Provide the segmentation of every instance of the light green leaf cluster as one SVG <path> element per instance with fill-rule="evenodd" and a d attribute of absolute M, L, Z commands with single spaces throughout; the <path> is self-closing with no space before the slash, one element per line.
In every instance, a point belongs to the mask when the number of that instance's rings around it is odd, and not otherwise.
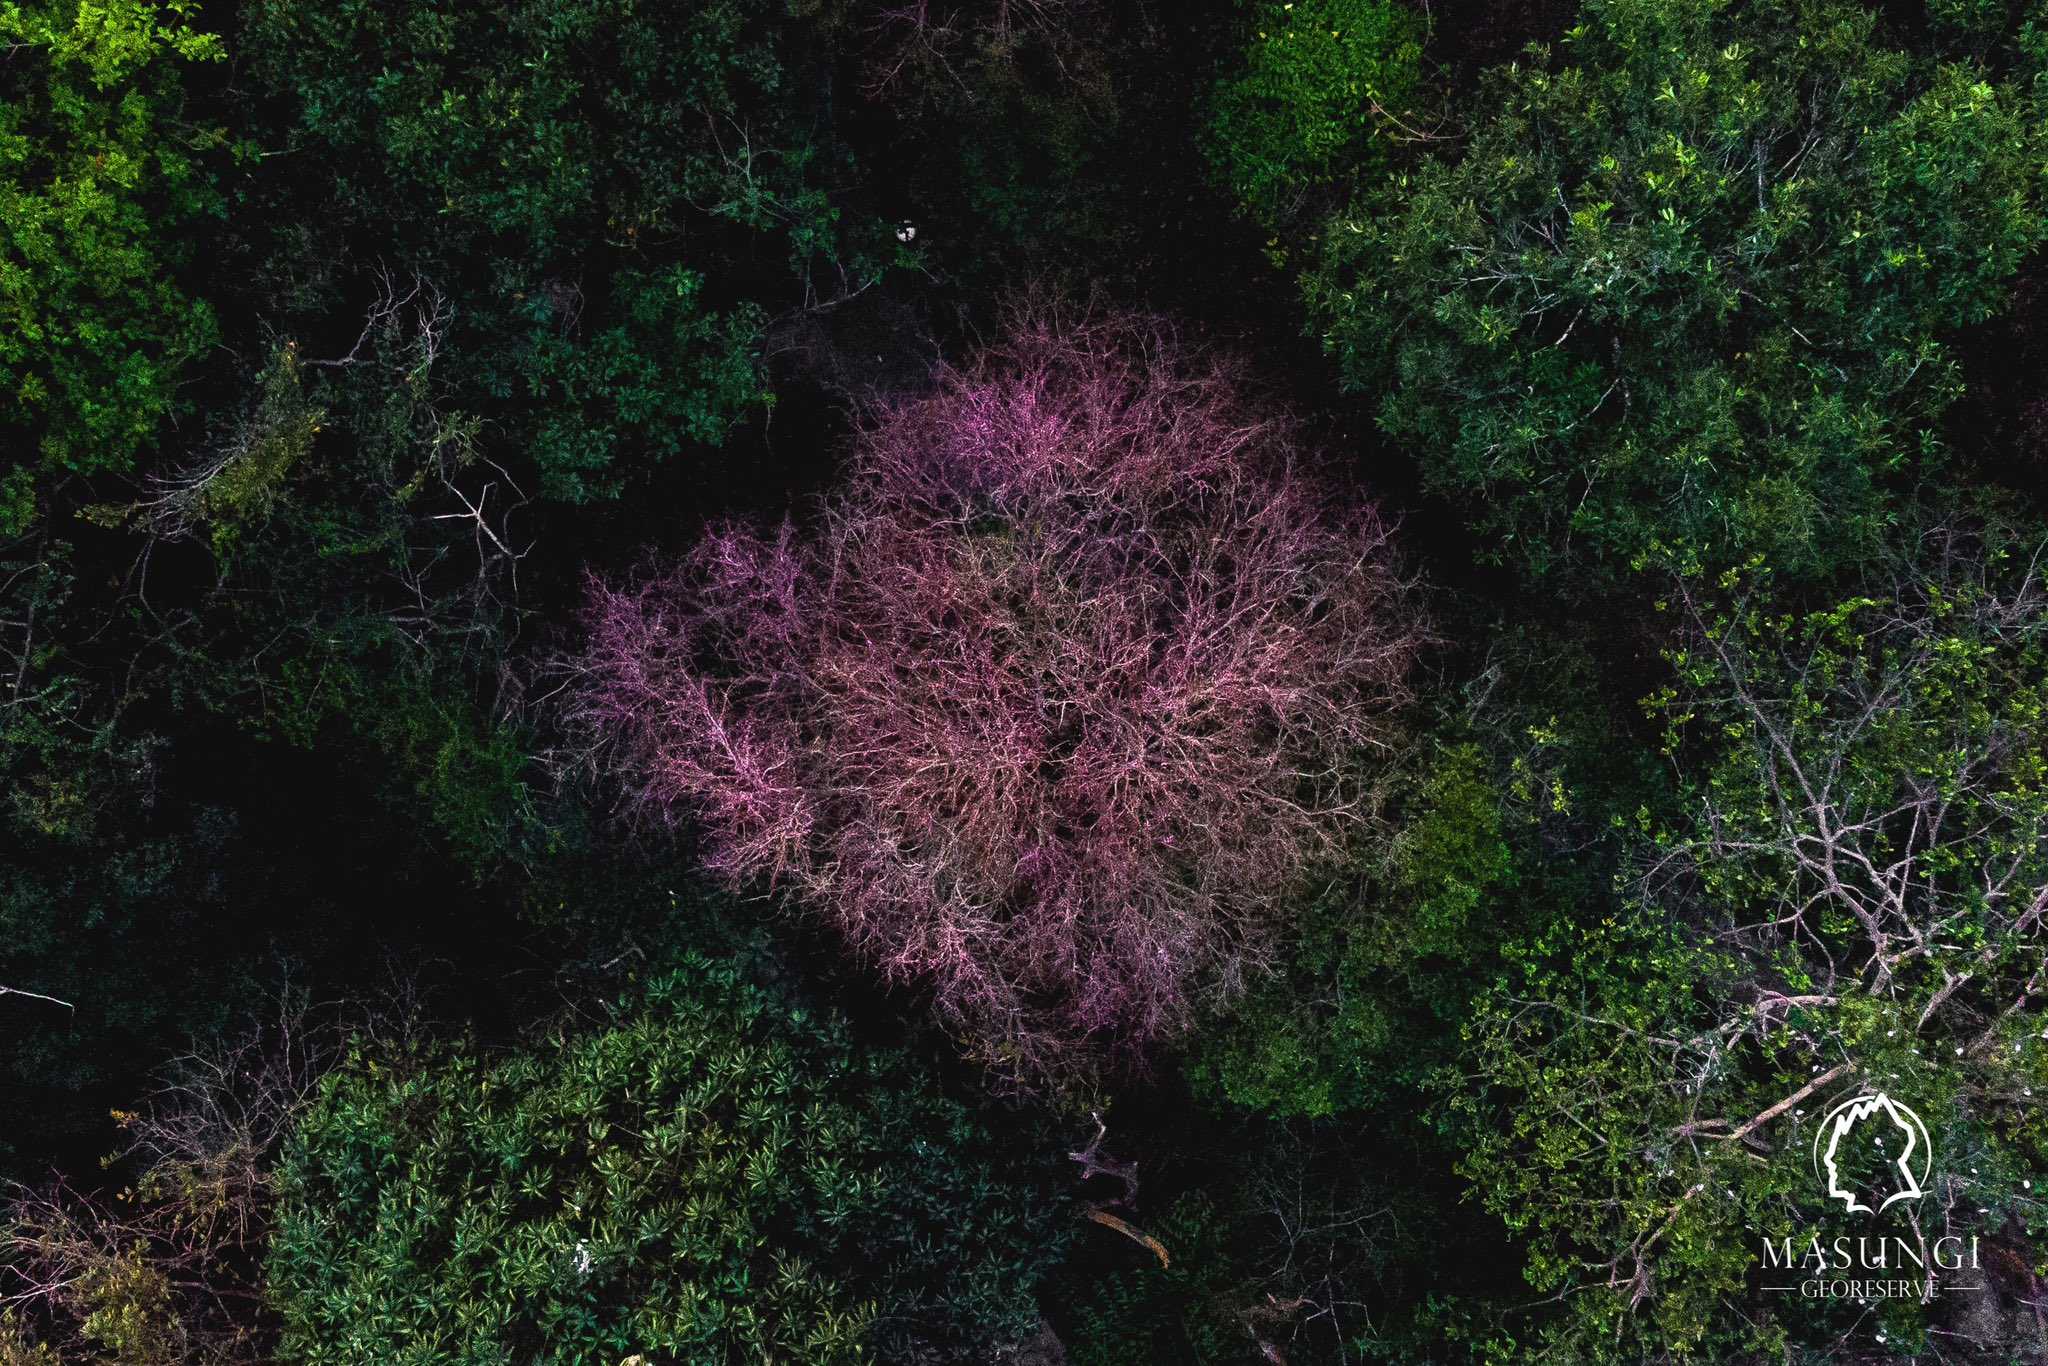
<path fill-rule="evenodd" d="M 1408 10 L 1387 0 L 1262 0 L 1248 8 L 1244 67 L 1217 86 L 1209 131 L 1209 155 L 1233 193 L 1253 216 L 1273 226 L 1287 220 L 1318 187 L 1351 182 L 1386 162 L 1378 137 L 1396 131 L 1419 84 L 1422 29 Z"/>
<path fill-rule="evenodd" d="M 225 146 L 225 134 L 184 122 L 183 83 L 187 67 L 224 59 L 219 40 L 192 27 L 195 4 L 140 0 L 0 4 L 0 45 L 9 51 L 0 71 L 0 427 L 17 463 L 0 471 L 0 535 L 23 530 L 35 518 L 35 466 L 57 474 L 126 470 L 178 407 L 177 390 L 187 364 L 216 338 L 214 315 L 176 277 L 190 255 L 193 225 L 221 207 L 205 165 L 209 153 Z"/>

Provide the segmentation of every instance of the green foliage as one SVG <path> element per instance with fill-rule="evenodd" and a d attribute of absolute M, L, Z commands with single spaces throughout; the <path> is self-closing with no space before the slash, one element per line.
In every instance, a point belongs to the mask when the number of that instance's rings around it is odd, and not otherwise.
<path fill-rule="evenodd" d="M 1686 1045 L 1707 1031 L 1712 999 L 1734 985 L 1725 959 L 1691 950 L 1657 927 L 1611 916 L 1583 929 L 1566 923 L 1517 947 L 1501 985 L 1480 1001 L 1467 1030 L 1470 1052 L 1452 1109 L 1455 1135 L 1466 1151 L 1459 1168 L 1477 1194 L 1530 1249 L 1523 1272 L 1534 1291 L 1568 1297 L 1565 1318 L 1533 1326 L 1566 1359 L 1633 1361 L 1715 1351 L 1772 1353 L 1784 1328 L 1767 1302 L 1745 1336 L 1723 1307 L 1744 1289 L 1757 1256 L 1754 1227 L 1779 1225 L 1777 1205 L 1804 1194 L 1803 1169 L 1788 1160 L 1763 1169 L 1730 1144 L 1685 1142 L 1677 1132 L 1699 1110 L 1680 1069 L 1697 1061 Z M 1805 1070 L 1782 1043 L 1768 1055 L 1771 1080 Z"/>
<path fill-rule="evenodd" d="M 735 969 L 691 958 L 594 1032 L 564 1033 L 531 1050 L 493 1061 L 469 1051 L 358 1059 L 326 1079 L 282 1166 L 280 1229 L 270 1256 L 271 1290 L 286 1322 L 285 1358 L 305 1362 L 493 1362 L 540 1353 L 545 1361 L 611 1363 L 633 1355 L 692 1362 L 969 1359 L 1030 1332 L 1033 1283 L 1057 1242 L 1046 1225 L 1052 1209 L 1029 1159 L 1000 1159 L 991 1133 L 892 1050 L 856 1045 L 841 1020 L 808 1011 L 745 981 Z"/>
<path fill-rule="evenodd" d="M 1392 885 L 1407 918 L 1405 955 L 1460 959 L 1467 954 L 1473 923 L 1495 891 L 1511 889 L 1514 879 L 1513 856 L 1504 838 L 1501 802 L 1485 768 L 1485 755 L 1470 743 L 1445 748 L 1419 793 L 1419 816 L 1397 839 L 1392 852 Z"/>
<path fill-rule="evenodd" d="M 830 188 L 850 171 L 843 151 L 815 136 L 798 39 L 775 3 L 735 0 L 689 7 L 538 0 L 513 6 L 264 2 L 251 6 L 245 39 L 254 74 L 296 111 L 286 135 L 304 169 L 282 166 L 271 192 L 304 220 L 280 232 L 271 276 L 314 301 L 351 286 L 334 264 L 382 262 L 428 280 L 455 303 L 449 343 L 462 406 L 488 403 L 542 496 L 573 502 L 616 494 L 632 474 L 688 448 L 719 444 L 735 421 L 768 397 L 756 368 L 756 341 L 770 308 L 808 306 L 873 279 L 884 262 L 879 224 L 843 218 Z"/>
<path fill-rule="evenodd" d="M 80 584 L 74 551 L 44 526 L 28 541 L 0 544 L 0 578 L 7 610 L 0 632 L 0 971 L 0 984 L 69 1001 L 73 1009 L 17 998 L 6 999 L 10 1046 L 0 1058 L 0 1083 L 33 1100 L 0 1140 L 0 1159 L 104 1121 L 104 1104 L 94 1094 L 159 1032 L 201 1027 L 218 1020 L 244 979 L 223 964 L 158 975 L 211 940 L 197 930 L 225 907 L 217 862 L 234 842 L 233 819 L 214 805 L 171 802 L 162 791 L 167 746 L 132 715 L 133 693 L 104 686 L 91 640 L 91 588 Z"/>
<path fill-rule="evenodd" d="M 545 838 L 536 828 L 535 794 L 529 786 L 529 737 L 517 727 L 489 715 L 463 688 L 448 686 L 397 632 L 372 630 L 361 637 L 336 636 L 331 647 L 286 662 L 274 701 L 279 710 L 271 719 L 281 737 L 311 749 L 342 736 L 377 746 L 410 781 L 410 791 L 396 789 L 385 794 L 399 816 L 422 817 L 453 858 L 475 878 L 531 857 Z"/>
<path fill-rule="evenodd" d="M 157 480 L 153 495 L 124 506 L 89 506 L 85 514 L 100 523 L 207 545 L 218 582 L 203 611 L 159 664 L 160 687 L 255 734 L 312 751 L 330 742 L 373 745 L 402 779 L 383 795 L 395 820 L 426 829 L 476 877 L 527 858 L 544 839 L 534 829 L 524 733 L 491 705 L 506 642 L 518 625 L 515 574 L 530 545 L 512 523 L 524 504 L 486 455 L 481 421 L 452 406 L 439 345 L 446 326 L 446 301 L 417 283 L 382 295 L 345 368 L 309 362 L 296 342 L 279 344 L 256 375 L 243 412 L 191 470 Z M 451 544 L 443 526 L 467 526 L 469 545 Z"/>
<path fill-rule="evenodd" d="M 1237 1105 L 1288 1115 L 1323 1116 L 1385 1103 L 1391 1088 L 1420 1081 L 1454 1029 L 1472 969 L 1507 923 L 1501 907 L 1512 898 L 1517 878 L 1515 857 L 1506 837 L 1501 799 L 1479 747 L 1467 742 L 1443 746 L 1398 797 L 1394 819 L 1405 821 L 1375 869 L 1334 885 L 1303 914 L 1286 974 L 1256 990 L 1191 1063 L 1195 1078 Z"/>
<path fill-rule="evenodd" d="M 18 826 L 7 829 L 8 857 L 0 863 L 0 982 L 70 1002 L 71 1008 L 22 998 L 6 999 L 11 1046 L 0 1065 L 0 1078 L 12 1093 L 26 1098 L 20 1118 L 0 1141 L 0 1160 L 18 1172 L 17 1160 L 103 1128 L 107 1106 L 138 1066 L 159 1059 L 187 1033 L 217 1026 L 256 985 L 270 918 L 230 899 L 238 883 L 221 878 L 222 864 L 245 854 L 230 816 L 217 808 L 172 813 L 147 810 L 147 786 L 90 770 L 105 757 L 86 749 L 77 756 L 83 781 L 108 784 L 96 793 L 99 814 L 122 839 L 23 835 Z"/>
<path fill-rule="evenodd" d="M 42 1345 L 39 1350 L 52 1353 L 46 1358 L 30 1356 L 28 1360 L 89 1361 L 98 1366 L 189 1366 L 194 1359 L 172 1313 L 173 1292 L 165 1269 L 149 1264 L 139 1243 L 111 1251 L 79 1274 L 72 1292 L 83 1308 L 82 1338 L 91 1357 L 57 1353 Z"/>
<path fill-rule="evenodd" d="M 1879 1089 L 1909 1104 L 1931 1128 L 1947 1230 L 1995 1244 L 2044 1218 L 2031 1189 L 2048 1165 L 2030 1094 L 2048 1078 L 2048 1051 L 2029 1017 L 2040 986 L 2040 907 L 2048 879 L 2048 775 L 2041 754 L 2048 700 L 2048 616 L 2028 555 L 1942 533 L 1860 595 L 1815 610 L 1788 610 L 1756 570 L 1676 583 L 1672 605 L 1687 624 L 1671 656 L 1677 680 L 1648 700 L 1688 799 L 1670 819 L 1643 812 L 1619 831 L 1637 852 L 1621 896 L 1596 922 L 1582 911 L 1509 946 L 1500 980 L 1472 1013 L 1466 1060 L 1440 1074 L 1474 1190 L 1529 1245 L 1528 1280 L 1568 1306 L 1539 1330 L 1559 1353 L 1590 1360 L 1781 1355 L 1787 1349 L 1909 1353 L 1945 1322 L 1940 1309 L 1891 1300 L 1870 1320 L 1855 1303 L 1759 1294 L 1754 1275 L 1764 1237 L 1901 1232 L 1911 1210 L 1837 1230 L 1807 1157 L 1819 1118 L 1836 1100 Z M 2011 1329 L 1982 1324 L 1972 1331 L 1995 1347 Z"/>
<path fill-rule="evenodd" d="M 247 0 L 0 0 L 0 984 L 72 1003 L 1 994 L 4 1176 L 95 1153 L 142 1073 L 301 962 L 324 993 L 354 994 L 393 960 L 454 985 L 449 1014 L 509 1032 L 556 1008 L 556 987 L 689 946 L 743 952 L 755 922 L 536 777 L 545 720 L 521 704 L 579 576 L 724 514 L 780 506 L 828 473 L 849 393 L 910 393 L 1015 281 L 1045 279 L 1249 337 L 1320 430 L 1358 415 L 1284 355 L 1302 301 L 1255 269 L 1259 244 L 1301 266 L 1311 332 L 1384 428 L 1364 457 L 1418 462 L 1424 511 L 1409 542 L 1449 619 L 1432 717 L 1375 789 L 1377 830 L 1271 946 L 1276 965 L 1164 1075 L 1093 1092 L 1144 1182 L 1115 1207 L 1172 1255 L 1071 1216 L 1033 1122 L 963 1109 L 910 1057 L 799 1003 L 799 978 L 839 991 L 834 944 L 798 944 L 775 987 L 699 960 L 521 1050 L 367 1045 L 325 1084 L 277 1179 L 289 1213 L 277 1243 L 201 1201 L 233 1290 L 163 1255 L 162 1188 L 119 1160 L 42 1243 L 74 1256 L 52 1303 L 6 1296 L 0 1363 L 267 1361 L 274 1308 L 300 1362 L 999 1361 L 1045 1317 L 1076 1364 L 2027 1359 L 2048 1224 L 2043 922 L 2048 868 L 2048 599 L 2034 578 L 2048 30 L 2034 0 L 1590 0 L 1557 44 L 1462 89 L 1465 77 L 1578 3 L 1219 0 L 1162 23 L 1149 6 L 992 0 Z M 1932 1129 L 1937 1187 L 1917 1210 L 1983 1242 L 1984 1291 L 1866 1307 L 1760 1294 L 1763 1238 L 1910 1228 L 1891 1211 L 1852 1224 L 1809 1176 L 1816 1117 L 1864 1087 L 1907 1100 Z M 1921 529 L 1952 505 L 2018 523 L 2017 544 Z M 1541 601 L 1489 565 L 1554 573 Z"/>
<path fill-rule="evenodd" d="M 0 537 L 21 534 L 34 516 L 29 450 L 47 471 L 83 473 L 127 469 L 180 404 L 176 391 L 188 364 L 217 339 L 214 315 L 177 278 L 190 259 L 195 226 L 221 208 L 205 163 L 226 135 L 185 121 L 183 84 L 186 67 L 224 58 L 220 40 L 191 26 L 192 2 L 11 0 L 0 11 L 0 189 L 0 432 L 19 452 L 0 486 Z"/>
<path fill-rule="evenodd" d="M 177 624 L 139 649 L 142 681 L 252 732 L 304 747 L 367 742 L 397 764 L 401 779 L 384 800 L 393 816 L 419 824 L 481 878 L 555 843 L 535 825 L 523 730 L 503 714 L 506 656 L 525 616 L 520 579 L 546 504 L 605 501 L 682 453 L 703 453 L 769 400 L 757 353 L 767 319 L 870 284 L 885 265 L 874 220 L 843 216 L 835 193 L 852 175 L 846 152 L 813 113 L 815 54 L 781 5 L 752 0 L 673 8 L 545 0 L 515 6 L 264 2 L 243 7 L 239 117 L 272 149 L 238 183 L 231 241 L 247 274 L 227 287 L 276 330 L 250 359 L 243 403 L 216 405 L 208 441 L 194 457 L 164 460 L 135 500 L 87 507 L 98 524 L 211 551 L 212 586 L 151 607 Z M 567 577 L 559 561 L 534 577 Z"/>
<path fill-rule="evenodd" d="M 204 530 L 217 558 L 225 562 L 233 556 L 244 529 L 265 522 L 284 498 L 288 479 L 308 459 L 325 413 L 309 403 L 296 347 L 278 346 L 257 378 L 250 412 L 214 454 L 189 473 L 168 479 L 160 478 L 153 498 L 126 504 L 87 504 L 79 509 L 79 517 L 105 528 L 137 527 L 159 535 L 178 536 Z"/>
<path fill-rule="evenodd" d="M 1209 132 L 1211 159 L 1237 199 L 1259 220 L 1274 225 L 1294 217 L 1307 197 L 1332 184 L 1356 185 L 1384 166 L 1385 154 L 1377 140 L 1403 115 L 1419 83 L 1421 27 L 1409 10 L 1388 0 L 1257 0 L 1252 7 L 1243 69 L 1218 84 Z"/>
<path fill-rule="evenodd" d="M 169 1281 L 163 1270 L 146 1264 L 139 1247 L 94 1269 L 80 1289 L 81 1295 L 95 1306 L 85 1321 L 85 1333 L 112 1353 L 109 1360 L 140 1366 L 180 1366 L 189 1359 L 167 1313 L 172 1297 Z"/>
<path fill-rule="evenodd" d="M 2033 889 L 2048 886 L 2048 764 L 2040 745 L 2048 730 L 2048 623 L 2030 549 L 1968 543 L 1943 532 L 1868 593 L 1810 611 L 1787 610 L 1771 598 L 1769 577 L 1730 571 L 1713 588 L 1679 587 L 1694 628 L 1670 654 L 1678 681 L 1649 701 L 1667 727 L 1667 750 L 1689 761 L 1704 828 L 1656 832 L 1686 876 L 1670 890 L 1653 878 L 1649 891 L 1744 943 L 1733 928 L 1760 910 L 1816 890 L 1817 938 L 1798 950 L 1775 945 L 1779 969 L 1819 982 L 1847 975 L 1838 954 L 1872 963 L 1871 992 L 1919 1018 L 1923 1036 L 1953 1017 L 1960 1032 L 1983 1001 L 1957 1000 L 1953 980 L 2026 982 L 2035 967 Z M 1910 873 L 1910 894 L 1886 882 Z"/>
<path fill-rule="evenodd" d="M 940 0 L 912 7 L 862 0 L 797 0 L 792 6 L 831 45 L 843 74 L 835 98 L 871 139 L 863 160 L 890 168 L 881 189 L 917 234 L 907 256 L 980 310 L 1011 287 L 1055 282 L 1077 293 L 1147 277 L 1161 217 L 1185 214 L 1197 165 L 1188 111 L 1196 81 L 1178 47 L 1206 36 L 1205 22 L 1161 26 L 1143 11 L 1095 0 L 1019 5 L 1001 0 Z M 913 350 L 897 338 L 884 388 L 920 385 L 929 350 L 920 336 Z"/>
<path fill-rule="evenodd" d="M 253 409 L 234 443 L 189 493 L 192 506 L 180 513 L 206 528 L 215 555 L 225 560 L 245 527 L 267 520 L 285 495 L 287 481 L 309 458 L 324 414 L 307 401 L 296 348 L 280 347 L 259 377 Z"/>
<path fill-rule="evenodd" d="M 1872 11 L 1840 0 L 1593 0 L 1557 59 L 1495 72 L 1469 138 L 1331 220 L 1323 258 L 1303 279 L 1315 323 L 1350 388 L 1385 392 L 1379 415 L 1388 434 L 1417 453 L 1432 490 L 1466 500 L 1491 556 L 1544 568 L 1560 561 L 1726 565 L 1759 553 L 1786 574 L 1826 571 L 1868 554 L 1892 519 L 1887 500 L 1941 467 L 1932 421 L 1957 393 L 1944 333 L 1994 314 L 2019 263 L 2041 238 L 2041 120 L 2028 85 L 1995 82 L 1971 65 L 1929 65 L 1878 40 Z"/>
<path fill-rule="evenodd" d="M 1512 1276 L 1514 1258 L 1493 1227 L 1461 1220 L 1455 1188 L 1416 1162 L 1415 1135 L 1390 1114 L 1348 1115 L 1333 1121 L 1283 1120 L 1237 1113 L 1195 1121 L 1162 1116 L 1148 1145 L 1147 1176 L 1128 1220 L 1167 1253 L 1166 1259 L 1116 1230 L 1088 1228 L 1055 1281 L 1054 1322 L 1075 1366 L 1260 1366 L 1277 1361 L 1303 1366 L 1460 1361 L 1478 1356 L 1472 1345 L 1496 1330 L 1484 1305 L 1467 1301 L 1473 1285 Z M 1151 1142 L 1170 1144 L 1173 1160 L 1152 1168 Z"/>
<path fill-rule="evenodd" d="M 1104 163 L 1104 130 L 1114 137 L 1155 136 L 1147 92 L 1110 88 L 1105 80 L 996 86 L 993 108 L 972 107 L 945 125 L 947 144 L 930 149 L 932 183 L 920 197 L 954 211 L 921 226 L 921 240 L 970 280 L 1030 279 L 1034 271 L 1059 272 L 1081 289 L 1094 281 L 1094 261 L 1115 262 L 1133 252 L 1138 234 L 1132 205 L 1076 191 L 1107 171 Z M 1075 255 L 1088 257 L 1088 268 L 1076 270 Z M 1105 60 L 1091 53 L 1091 68 Z M 923 136 L 924 123 L 912 125 Z"/>
<path fill-rule="evenodd" d="M 40 1342 L 22 1321 L 17 1311 L 11 1309 L 0 1312 L 0 1366 L 61 1366 L 62 1358 L 46 1343 Z"/>

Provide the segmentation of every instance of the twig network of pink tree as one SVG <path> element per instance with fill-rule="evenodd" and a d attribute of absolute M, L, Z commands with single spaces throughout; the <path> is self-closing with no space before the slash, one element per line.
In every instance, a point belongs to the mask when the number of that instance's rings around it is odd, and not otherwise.
<path fill-rule="evenodd" d="M 715 875 L 793 893 L 889 979 L 929 987 L 940 1014 L 987 1059 L 1029 1085 L 1173 1034 L 1257 967 L 1289 893 L 1360 815 L 1360 754 L 1384 746 L 1424 629 L 1375 508 L 1334 500 L 1308 472 L 1294 423 L 1248 396 L 1241 369 L 1151 319 L 1039 303 L 1017 309 L 1005 340 L 940 376 L 932 393 L 869 414 L 841 485 L 806 527 L 713 526 L 689 556 L 631 585 L 591 584 L 588 646 L 567 696 L 570 724 L 622 780 L 636 815 L 697 824 Z"/>

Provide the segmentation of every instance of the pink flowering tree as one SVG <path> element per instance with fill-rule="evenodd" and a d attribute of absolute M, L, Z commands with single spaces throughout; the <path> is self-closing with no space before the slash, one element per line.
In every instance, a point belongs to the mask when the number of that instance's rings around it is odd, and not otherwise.
<path fill-rule="evenodd" d="M 846 479 L 810 527 L 714 527 L 684 561 L 631 586 L 592 585 L 588 645 L 569 691 L 569 722 L 624 782 L 635 813 L 699 825 L 716 875 L 794 893 L 890 980 L 927 986 L 944 1018 L 1001 1068 L 1028 1082 L 1173 1034 L 1256 967 L 1287 894 L 1363 812 L 1354 780 L 1364 754 L 1384 744 L 1423 630 L 1375 509 L 1331 502 L 1308 475 L 1292 424 L 1247 399 L 1239 370 L 1149 320 L 1022 309 L 1006 341 L 940 378 L 933 393 L 876 411 L 857 440 Z"/>

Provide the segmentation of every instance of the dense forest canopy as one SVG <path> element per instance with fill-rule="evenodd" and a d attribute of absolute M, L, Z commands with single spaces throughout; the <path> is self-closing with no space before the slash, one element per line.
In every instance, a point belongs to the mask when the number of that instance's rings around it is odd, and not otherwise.
<path fill-rule="evenodd" d="M 820 1363 L 1741 1363 L 2048 1362 L 2048 10 L 2033 0 L 879 0 L 0 0 L 0 1100 L 0 1366 Z"/>

